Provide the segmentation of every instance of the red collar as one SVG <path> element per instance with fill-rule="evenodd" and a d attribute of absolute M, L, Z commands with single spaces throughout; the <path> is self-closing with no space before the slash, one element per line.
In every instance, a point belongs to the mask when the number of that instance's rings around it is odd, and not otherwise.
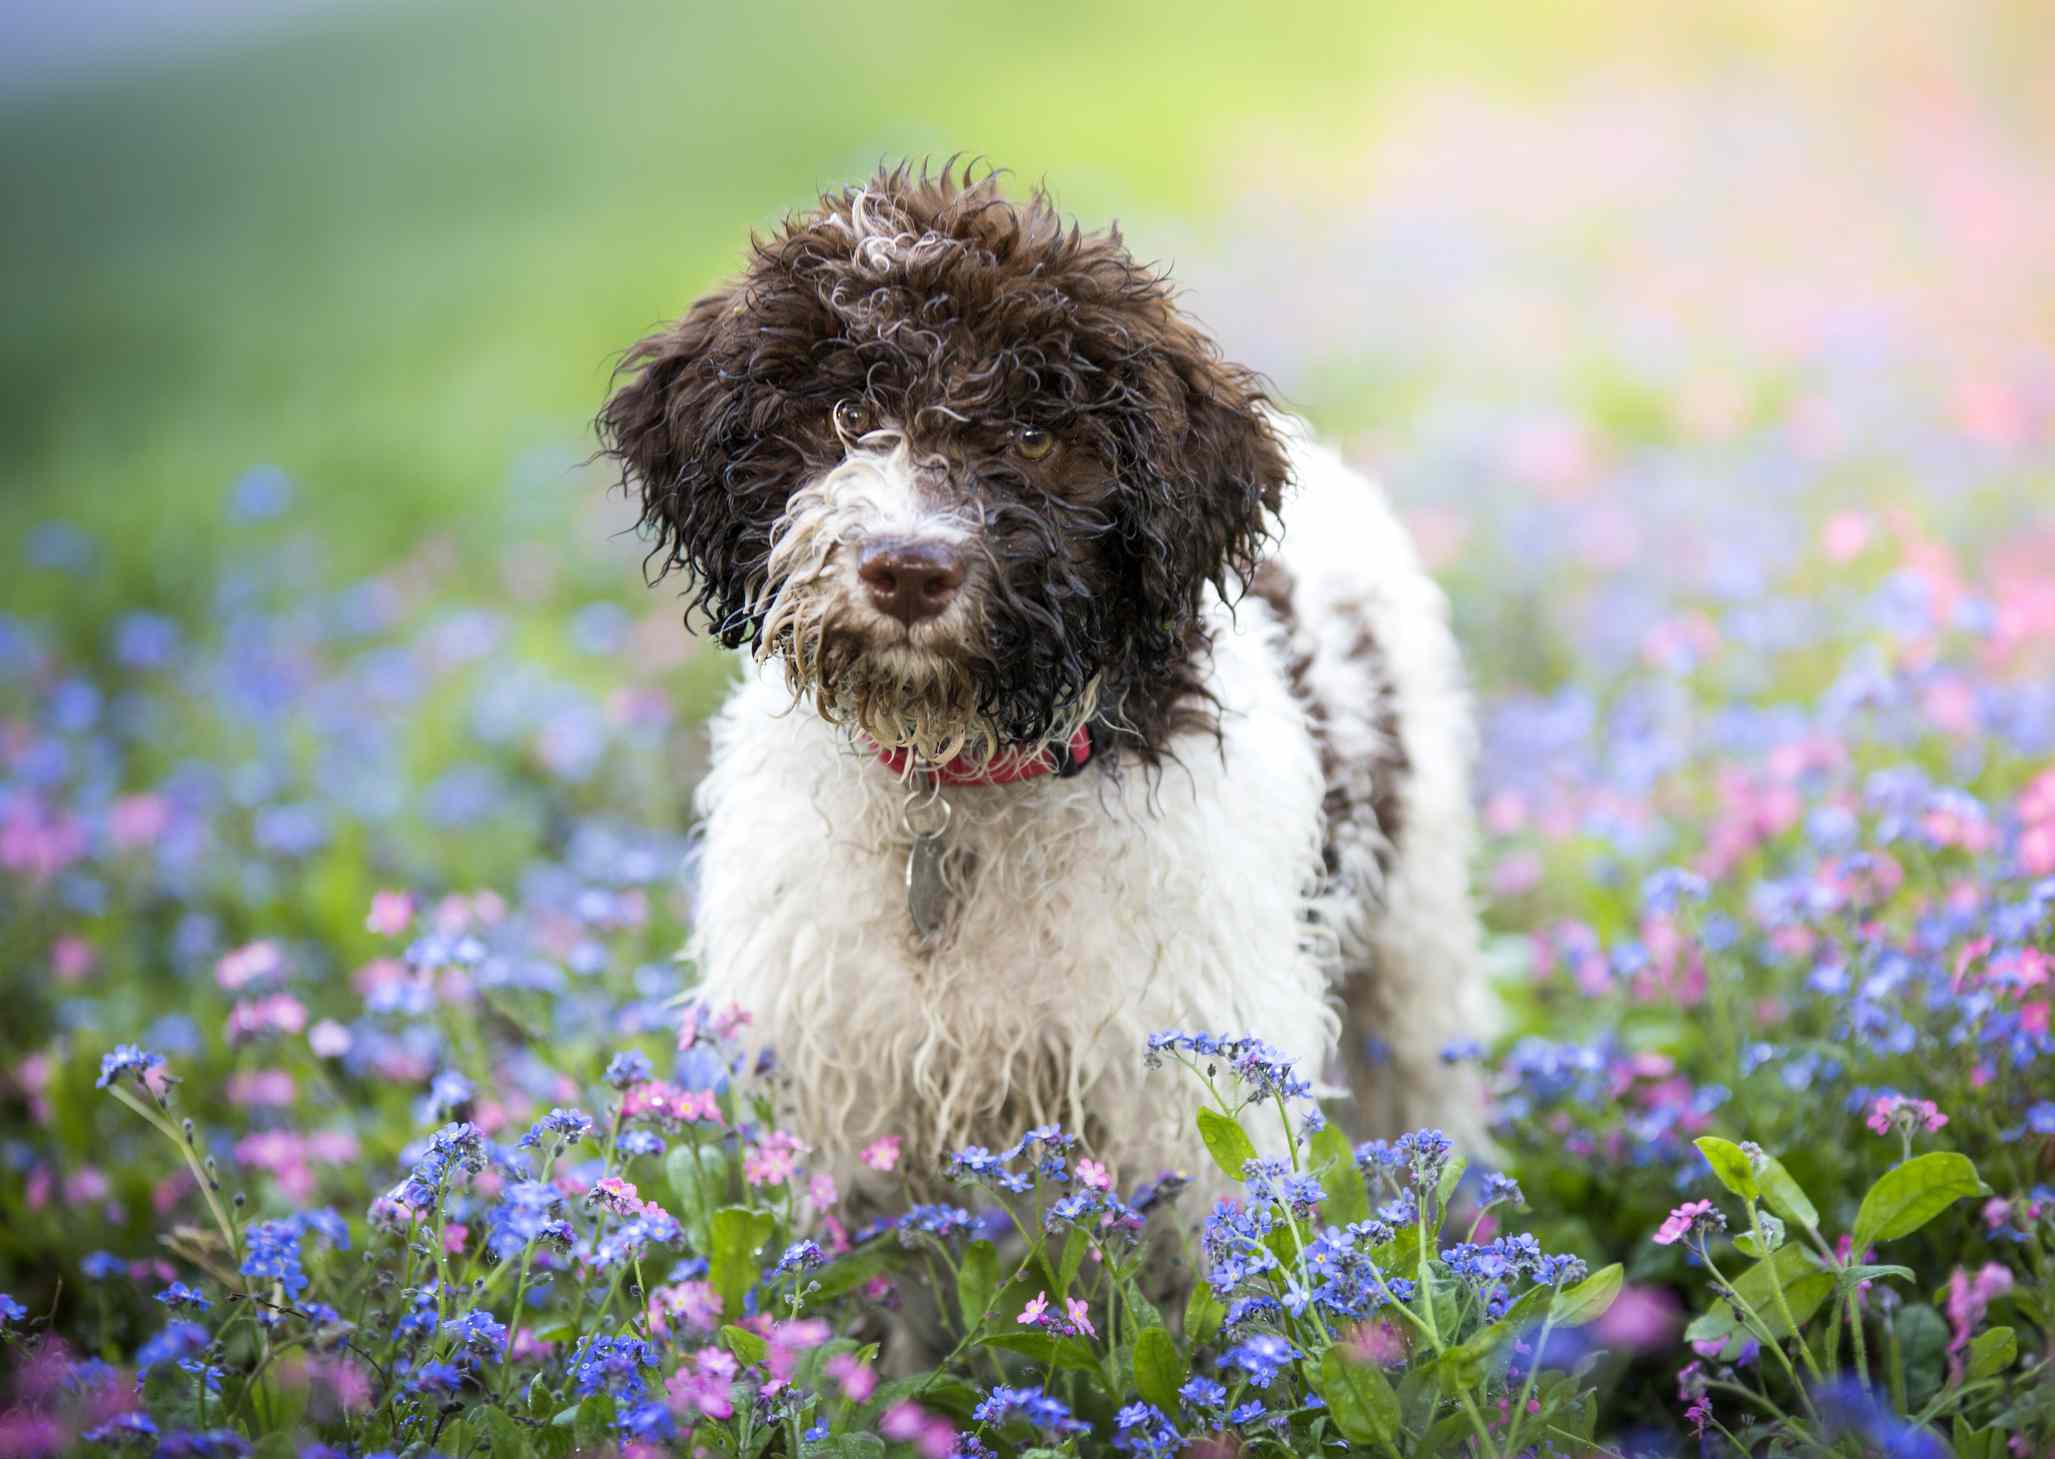
<path fill-rule="evenodd" d="M 981 766 L 960 755 L 935 770 L 942 784 L 948 786 L 984 786 L 1009 784 L 1029 780 L 1053 773 L 1073 774 L 1085 765 L 1092 753 L 1092 739 L 1088 725 L 1081 725 L 1073 736 L 1061 758 L 1047 750 L 1031 755 L 1017 751 L 1004 754 L 987 766 Z M 879 761 L 896 777 L 906 778 L 911 751 L 904 748 L 887 750 L 878 748 Z"/>

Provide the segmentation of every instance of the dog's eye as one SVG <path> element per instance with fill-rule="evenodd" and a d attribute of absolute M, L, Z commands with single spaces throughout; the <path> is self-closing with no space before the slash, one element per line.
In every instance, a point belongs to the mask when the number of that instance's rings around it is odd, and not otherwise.
<path fill-rule="evenodd" d="M 833 414 L 834 423 L 838 431 L 846 437 L 857 438 L 869 433 L 875 426 L 875 415 L 866 404 L 856 399 L 845 399 L 835 406 Z"/>
<path fill-rule="evenodd" d="M 1021 426 L 1014 433 L 1014 449 L 1024 458 L 1031 461 L 1039 461 L 1050 455 L 1055 445 L 1055 438 L 1048 430 L 1034 426 Z"/>

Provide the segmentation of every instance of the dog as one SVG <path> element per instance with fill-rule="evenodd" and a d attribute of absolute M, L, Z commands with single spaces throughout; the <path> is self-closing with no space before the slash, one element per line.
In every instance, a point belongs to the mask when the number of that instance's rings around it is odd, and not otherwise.
<path fill-rule="evenodd" d="M 1474 1069 L 1444 1051 L 1487 1030 L 1489 1007 L 1469 882 L 1473 724 L 1445 602 L 1380 491 L 1286 413 L 1179 308 L 1166 271 L 1135 261 L 1116 229 L 1082 231 L 1038 188 L 1010 198 L 998 173 L 899 166 L 835 192 L 753 242 L 744 273 L 626 351 L 597 426 L 652 545 L 648 574 L 682 573 L 692 618 L 750 664 L 712 725 L 689 956 L 707 1004 L 738 1004 L 781 1068 L 788 1126 L 848 1182 L 865 1178 L 856 1152 L 896 1135 L 905 1171 L 930 1172 L 962 1145 L 1004 1146 L 1028 1126 L 1062 1124 L 1126 1179 L 1211 1165 L 1194 1127 L 1199 1081 L 1144 1062 L 1146 1036 L 1169 1028 L 1257 1035 L 1321 1089 L 1344 1094 L 1347 1128 L 1364 1135 L 1430 1124 L 1480 1144 L 1484 1106 Z"/>

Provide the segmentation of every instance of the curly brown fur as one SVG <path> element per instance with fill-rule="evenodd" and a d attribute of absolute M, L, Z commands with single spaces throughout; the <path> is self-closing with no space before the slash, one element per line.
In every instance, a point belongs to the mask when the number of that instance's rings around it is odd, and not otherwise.
<path fill-rule="evenodd" d="M 1226 594 L 1251 571 L 1287 477 L 1286 457 L 1266 418 L 1262 382 L 1221 359 L 1213 342 L 1175 309 L 1167 275 L 1130 257 L 1116 228 L 1088 234 L 1065 222 L 1040 189 L 1009 201 L 996 175 L 900 166 L 824 197 L 753 244 L 745 273 L 630 349 L 598 423 L 602 445 L 640 501 L 656 577 L 676 567 L 690 576 L 689 599 L 725 646 L 789 652 L 791 643 L 765 640 L 771 558 L 793 494 L 840 463 L 848 446 L 831 423 L 837 402 L 855 400 L 895 423 L 948 508 L 974 523 L 988 563 L 976 639 L 953 646 L 978 712 L 1003 738 L 1034 744 L 1093 704 L 1104 751 L 1125 748 L 1152 764 L 1172 735 L 1212 712 L 1198 689 L 1202 599 L 1209 582 Z M 1039 462 L 1006 451 L 1009 432 L 1029 424 L 1054 433 L 1057 449 Z M 833 675 L 857 649 L 828 641 L 816 670 Z"/>

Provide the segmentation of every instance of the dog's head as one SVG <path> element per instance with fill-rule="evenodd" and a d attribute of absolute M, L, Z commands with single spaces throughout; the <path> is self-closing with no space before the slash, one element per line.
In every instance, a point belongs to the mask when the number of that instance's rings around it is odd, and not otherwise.
<path fill-rule="evenodd" d="M 795 692 L 813 697 L 822 714 L 931 761 L 1062 742 L 1097 712 L 1117 719 L 1176 675 L 1192 648 L 1205 589 L 1246 573 L 1287 477 L 1257 378 L 1221 360 L 1211 340 L 1177 311 L 1165 276 L 1132 260 L 1116 231 L 1086 234 L 1064 222 L 1041 191 L 1009 202 L 993 178 L 899 168 L 834 194 L 754 244 L 745 274 L 630 350 L 598 424 L 603 444 L 640 500 L 657 570 L 686 569 L 697 605 L 723 643 L 781 659 Z"/>

